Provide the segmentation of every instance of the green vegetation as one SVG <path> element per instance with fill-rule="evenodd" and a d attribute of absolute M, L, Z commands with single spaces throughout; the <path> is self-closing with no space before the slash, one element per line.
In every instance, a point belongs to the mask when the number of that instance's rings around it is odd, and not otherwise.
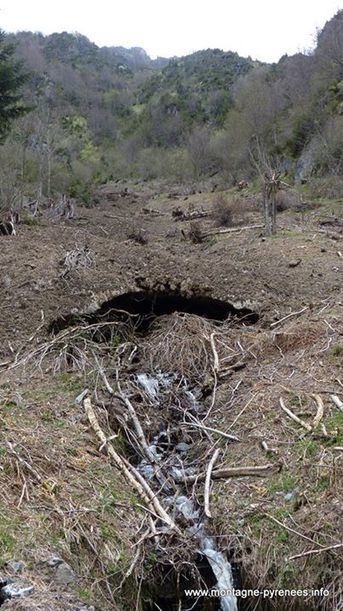
<path fill-rule="evenodd" d="M 25 32 L 7 37 L 16 47 L 16 59 L 12 59 L 13 47 L 6 47 L 2 38 L 4 68 L 11 73 L 12 105 L 2 116 L 0 136 L 7 134 L 12 120 L 24 113 L 18 87 L 24 85 L 25 102 L 34 110 L 17 120 L 8 139 L 0 151 L 1 205 L 9 207 L 13 202 L 13 185 L 16 185 L 16 201 L 41 193 L 48 198 L 64 191 L 86 205 L 93 205 L 93 187 L 106 181 L 120 179 L 169 179 L 181 182 L 212 177 L 233 184 L 242 178 L 252 179 L 271 166 L 280 168 L 291 182 L 295 179 L 298 184 L 311 178 L 312 197 L 328 198 L 337 197 L 342 192 L 343 150 L 343 93 L 341 65 L 343 32 L 343 11 L 339 10 L 318 35 L 316 48 L 310 53 L 282 57 L 278 63 L 269 65 L 216 49 L 203 50 L 181 58 L 151 60 L 142 49 L 100 48 L 81 35 L 64 33 L 47 36 Z M 19 67 L 22 61 L 29 75 L 26 84 Z"/>
<path fill-rule="evenodd" d="M 1 93 L 0 100 L 0 142 L 3 142 L 8 134 L 13 121 L 27 112 L 28 108 L 24 104 L 21 89 L 27 77 L 22 70 L 22 63 L 14 59 L 14 48 L 13 44 L 9 44 L 4 33 L 0 30 L 0 89 Z"/>
<path fill-rule="evenodd" d="M 297 483 L 295 477 L 290 474 L 285 473 L 278 476 L 274 478 L 271 478 L 268 484 L 267 488 L 270 493 L 281 492 L 285 492 L 285 493 L 293 491 Z"/>

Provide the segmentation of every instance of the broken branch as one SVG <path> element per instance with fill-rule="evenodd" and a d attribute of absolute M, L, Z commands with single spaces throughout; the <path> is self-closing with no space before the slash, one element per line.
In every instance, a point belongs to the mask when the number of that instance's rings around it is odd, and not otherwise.
<path fill-rule="evenodd" d="M 209 463 L 207 470 L 205 479 L 204 502 L 204 508 L 205 514 L 208 518 L 212 517 L 210 509 L 210 492 L 211 476 L 214 465 L 218 458 L 221 450 L 217 448 L 212 457 Z"/>
<path fill-rule="evenodd" d="M 281 396 L 279 400 L 280 404 L 280 405 L 283 410 L 291 419 L 299 424 L 309 432 L 311 432 L 313 428 L 297 416 L 291 410 L 286 407 L 282 398 Z"/>
<path fill-rule="evenodd" d="M 84 399 L 83 405 L 89 421 L 94 431 L 101 441 L 110 457 L 114 460 L 118 468 L 148 506 L 153 508 L 153 510 L 170 528 L 178 530 L 174 522 L 163 508 L 157 498 L 156 495 L 144 479 L 133 466 L 120 456 L 108 442 L 105 434 L 102 430 L 97 419 L 89 397 Z"/>

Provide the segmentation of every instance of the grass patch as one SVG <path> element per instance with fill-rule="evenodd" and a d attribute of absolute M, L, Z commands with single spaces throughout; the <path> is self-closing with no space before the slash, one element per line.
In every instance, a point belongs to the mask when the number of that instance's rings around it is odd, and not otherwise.
<path fill-rule="evenodd" d="M 293 491 L 296 485 L 297 481 L 295 477 L 289 474 L 283 474 L 276 477 L 277 478 L 273 478 L 268 482 L 267 487 L 268 492 L 272 494 L 276 492 L 285 492 L 285 493 Z"/>
<path fill-rule="evenodd" d="M 302 454 L 304 458 L 308 458 L 313 457 L 320 451 L 320 444 L 316 441 L 309 439 L 305 439 L 296 443 L 296 449 Z"/>

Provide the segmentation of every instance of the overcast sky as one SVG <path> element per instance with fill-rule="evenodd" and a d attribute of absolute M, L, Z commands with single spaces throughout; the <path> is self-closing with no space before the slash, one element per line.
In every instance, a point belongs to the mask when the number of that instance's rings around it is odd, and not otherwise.
<path fill-rule="evenodd" d="M 316 29 L 322 27 L 343 5 L 343 0 L 206 0 L 91 0 L 0 0 L 0 28 L 10 32 L 24 30 L 39 31 L 45 34 L 64 31 L 81 33 L 100 46 L 141 46 L 152 56 L 180 56 L 203 48 L 217 48 L 236 51 L 241 55 L 267 61 L 276 61 L 285 53 L 290 54 L 313 47 Z"/>

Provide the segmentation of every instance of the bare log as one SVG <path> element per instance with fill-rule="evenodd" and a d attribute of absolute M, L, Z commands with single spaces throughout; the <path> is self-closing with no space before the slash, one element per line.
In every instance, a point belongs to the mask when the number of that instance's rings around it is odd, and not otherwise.
<path fill-rule="evenodd" d="M 205 479 L 204 500 L 204 508 L 205 514 L 208 518 L 212 517 L 210 509 L 210 492 L 211 476 L 214 465 L 218 458 L 221 450 L 217 448 L 212 457 L 209 463 L 207 470 Z"/>

